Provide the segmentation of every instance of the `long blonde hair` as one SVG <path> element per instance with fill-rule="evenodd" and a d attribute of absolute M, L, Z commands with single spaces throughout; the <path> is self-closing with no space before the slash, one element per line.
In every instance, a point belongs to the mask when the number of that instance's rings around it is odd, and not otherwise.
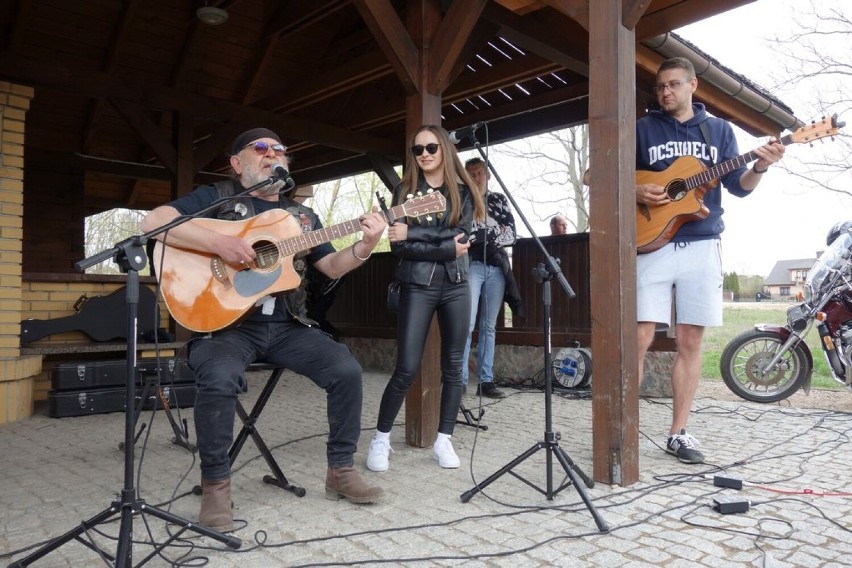
<path fill-rule="evenodd" d="M 474 211 L 474 221 L 485 221 L 485 208 L 483 199 L 479 191 L 475 191 L 476 185 L 462 164 L 454 145 L 450 141 L 447 131 L 442 127 L 435 125 L 423 125 L 410 138 L 406 154 L 402 184 L 404 189 L 400 194 L 398 199 L 403 202 L 406 195 L 416 190 L 419 182 L 420 170 L 415 157 L 410 149 L 414 144 L 415 139 L 418 134 L 428 130 L 435 135 L 441 148 L 443 157 L 443 176 L 450 204 L 450 226 L 458 226 L 461 211 L 461 198 L 459 188 L 459 180 L 468 186 L 473 201 Z"/>

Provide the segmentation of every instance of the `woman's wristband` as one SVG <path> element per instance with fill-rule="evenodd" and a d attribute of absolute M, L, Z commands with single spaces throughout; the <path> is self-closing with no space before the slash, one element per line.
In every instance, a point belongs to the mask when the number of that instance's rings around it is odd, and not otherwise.
<path fill-rule="evenodd" d="M 757 167 L 757 162 L 755 162 L 752 168 L 752 171 L 756 174 L 760 175 L 765 174 L 768 170 L 768 166 L 763 170 L 758 170 Z"/>
<path fill-rule="evenodd" d="M 350 249 L 354 258 L 360 261 L 367 261 L 370 257 L 372 253 L 372 251 L 370 251 L 366 257 L 359 257 L 355 251 L 355 246 L 357 243 L 362 241 L 358 241 L 352 245 Z"/>

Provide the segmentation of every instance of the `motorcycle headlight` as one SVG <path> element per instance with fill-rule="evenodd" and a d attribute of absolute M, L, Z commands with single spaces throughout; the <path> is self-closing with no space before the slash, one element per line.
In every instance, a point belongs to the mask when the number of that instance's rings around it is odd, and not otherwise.
<path fill-rule="evenodd" d="M 808 321 L 807 312 L 803 305 L 799 304 L 788 308 L 787 315 L 788 326 L 795 332 L 802 332 L 808 327 Z"/>
<path fill-rule="evenodd" d="M 813 300 L 815 296 L 815 292 L 812 285 L 810 283 L 806 283 L 803 287 L 803 298 L 805 302 L 809 303 Z"/>

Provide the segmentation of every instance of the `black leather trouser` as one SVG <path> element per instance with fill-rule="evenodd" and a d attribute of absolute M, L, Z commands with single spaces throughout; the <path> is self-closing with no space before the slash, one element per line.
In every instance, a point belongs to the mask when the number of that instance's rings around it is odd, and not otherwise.
<path fill-rule="evenodd" d="M 409 388 L 419 371 L 426 339 L 433 316 L 437 313 L 441 342 L 441 406 L 438 432 L 451 435 L 453 432 L 462 396 L 462 376 L 463 354 L 467 336 L 470 313 L 470 289 L 467 282 L 449 282 L 442 268 L 436 272 L 431 286 L 403 283 L 398 316 L 397 337 L 397 361 L 395 370 L 385 390 L 380 404 L 377 429 L 382 432 L 390 432 Z"/>

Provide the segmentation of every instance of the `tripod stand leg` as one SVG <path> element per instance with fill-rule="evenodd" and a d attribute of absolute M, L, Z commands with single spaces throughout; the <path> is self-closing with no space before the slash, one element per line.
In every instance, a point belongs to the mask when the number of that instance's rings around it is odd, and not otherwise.
<path fill-rule="evenodd" d="M 485 488 L 501 476 L 511 470 L 543 447 L 543 443 L 538 443 L 526 451 L 504 466 L 499 470 L 471 489 L 467 491 L 460 496 L 461 502 L 466 503 L 477 493 Z"/>
<path fill-rule="evenodd" d="M 22 568 L 29 565 L 70 541 L 74 539 L 78 539 L 80 535 L 86 532 L 91 528 L 106 521 L 120 511 L 114 502 L 111 507 L 102 511 L 88 520 L 83 521 L 80 525 L 49 542 L 41 548 L 32 553 L 26 557 L 10 564 L 8 568 Z M 84 543 L 88 546 L 93 547 L 88 543 Z"/>
<path fill-rule="evenodd" d="M 481 419 L 485 412 L 484 408 L 479 410 L 479 415 L 474 418 L 473 413 L 470 409 L 466 408 L 464 404 L 460 402 L 460 412 L 464 418 L 464 420 L 457 420 L 456 423 L 473 427 L 478 428 L 484 431 L 488 431 L 488 426 L 481 424 Z"/>
<path fill-rule="evenodd" d="M 594 484 L 574 464 L 560 446 L 556 445 L 552 449 L 558 460 L 567 474 L 570 478 L 574 487 L 594 519 L 600 532 L 609 532 L 608 525 L 598 512 L 586 493 L 584 488 L 580 484 L 578 474 L 585 478 L 587 487 L 592 487 Z"/>

